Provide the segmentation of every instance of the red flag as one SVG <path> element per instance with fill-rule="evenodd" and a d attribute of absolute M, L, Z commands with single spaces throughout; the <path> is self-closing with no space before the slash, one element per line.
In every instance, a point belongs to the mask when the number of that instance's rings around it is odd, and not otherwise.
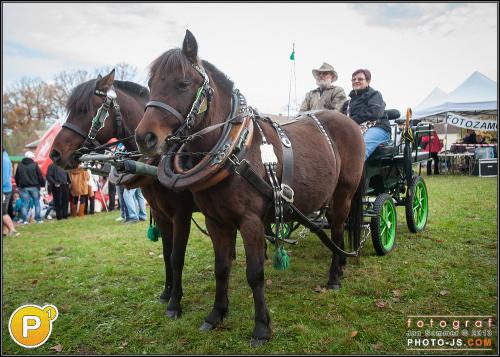
<path fill-rule="evenodd" d="M 51 150 L 52 144 L 56 136 L 62 128 L 60 120 L 57 120 L 47 131 L 42 137 L 36 149 L 34 161 L 39 165 L 43 175 L 46 176 L 48 168 L 52 161 L 49 156 Z"/>

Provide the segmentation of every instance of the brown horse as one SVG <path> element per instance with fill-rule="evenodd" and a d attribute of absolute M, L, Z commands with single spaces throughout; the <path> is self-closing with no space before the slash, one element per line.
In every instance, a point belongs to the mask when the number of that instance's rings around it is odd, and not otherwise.
<path fill-rule="evenodd" d="M 166 174 L 171 161 L 166 156 L 158 167 L 160 182 L 173 187 L 186 186 L 193 191 L 196 204 L 205 215 L 215 254 L 216 291 L 214 306 L 200 329 L 208 330 L 217 326 L 228 312 L 228 285 L 231 266 L 232 241 L 238 229 L 241 233 L 246 254 L 246 278 L 253 292 L 255 308 L 255 324 L 252 336 L 252 345 L 259 345 L 271 338 L 271 322 L 264 296 L 265 226 L 270 220 L 269 210 L 271 199 L 244 177 L 238 162 L 248 161 L 258 177 L 266 181 L 266 170 L 261 158 L 264 139 L 271 144 L 279 163 L 276 177 L 281 179 L 284 171 L 282 165 L 285 149 L 281 148 L 284 140 L 268 121 L 257 120 L 242 99 L 235 104 L 233 98 L 233 83 L 213 65 L 198 58 L 198 45 L 193 35 L 187 30 L 182 48 L 168 50 L 151 64 L 149 84 L 152 98 L 136 131 L 136 140 L 142 153 L 154 156 L 183 141 L 182 150 L 192 153 L 211 153 L 210 160 L 223 159 L 227 153 L 223 150 L 215 153 L 213 149 L 224 132 L 223 122 L 237 123 L 249 121 L 246 139 L 236 138 L 245 142 L 244 149 L 225 163 L 233 163 L 231 175 L 220 174 L 219 179 L 200 182 L 193 173 L 199 165 L 204 165 L 204 160 L 193 161 L 188 168 L 174 160 L 175 174 Z M 293 178 L 291 185 L 295 194 L 292 202 L 305 216 L 326 207 L 326 215 L 331 225 L 332 240 L 342 248 L 345 225 L 352 211 L 360 212 L 364 158 L 364 143 L 359 128 L 355 122 L 340 113 L 332 111 L 320 111 L 315 114 L 318 121 L 305 117 L 283 128 L 293 147 Z M 333 254 L 330 266 L 328 288 L 339 288 L 345 257 Z M 350 229 L 360 231 L 361 219 L 359 214 L 349 224 Z M 205 171 L 199 170 L 201 176 L 213 168 L 210 163 Z M 233 114 L 234 105 L 240 105 L 240 110 Z"/>
<path fill-rule="evenodd" d="M 88 134 L 91 130 L 91 123 L 98 110 L 108 97 L 107 93 L 111 88 L 116 92 L 116 98 L 109 110 L 109 115 L 95 137 L 98 142 L 94 145 L 107 142 L 112 138 L 125 139 L 124 144 L 128 151 L 134 151 L 138 149 L 132 135 L 142 116 L 146 103 L 150 97 L 148 89 L 132 82 L 114 80 L 114 69 L 108 75 L 88 81 L 74 88 L 66 106 L 68 117 L 61 130 L 55 138 L 50 155 L 53 162 L 65 169 L 71 169 L 78 165 L 79 150 L 89 142 Z M 163 302 L 169 302 L 166 313 L 170 318 L 177 318 L 181 315 L 182 280 L 182 274 L 185 252 L 190 229 L 190 225 L 193 208 L 192 194 L 188 191 L 174 192 L 161 185 L 157 179 L 150 176 L 143 176 L 135 175 L 122 184 L 128 188 L 141 187 L 142 191 L 151 208 L 153 216 L 161 232 L 165 267 L 165 287 L 159 298 Z M 118 111 L 113 107 L 118 104 Z"/>

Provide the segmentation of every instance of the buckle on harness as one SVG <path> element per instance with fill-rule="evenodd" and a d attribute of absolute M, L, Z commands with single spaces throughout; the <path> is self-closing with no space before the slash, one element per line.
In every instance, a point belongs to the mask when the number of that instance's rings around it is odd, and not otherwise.
<path fill-rule="evenodd" d="M 292 188 L 286 184 L 281 183 L 281 189 L 280 194 L 283 199 L 287 202 L 289 203 L 293 203 L 294 197 L 294 192 Z"/>

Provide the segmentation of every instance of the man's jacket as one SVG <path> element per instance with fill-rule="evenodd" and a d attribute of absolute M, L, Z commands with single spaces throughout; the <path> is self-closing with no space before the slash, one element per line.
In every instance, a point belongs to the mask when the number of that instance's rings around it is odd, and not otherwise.
<path fill-rule="evenodd" d="M 305 98 L 300 108 L 300 112 L 303 112 L 313 110 L 328 109 L 340 111 L 342 107 L 347 98 L 344 90 L 340 87 L 333 85 L 323 90 L 317 88 L 307 93 Z"/>
<path fill-rule="evenodd" d="M 15 181 L 17 186 L 21 188 L 30 187 L 41 187 L 45 186 L 45 180 L 39 167 L 33 159 L 29 158 L 23 158 L 17 168 L 15 176 Z"/>

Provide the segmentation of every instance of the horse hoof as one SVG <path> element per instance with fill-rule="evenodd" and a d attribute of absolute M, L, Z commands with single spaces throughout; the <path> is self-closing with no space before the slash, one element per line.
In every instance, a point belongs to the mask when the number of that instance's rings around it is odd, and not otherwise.
<path fill-rule="evenodd" d="M 174 320 L 180 317 L 181 315 L 181 311 L 177 310 L 166 310 L 166 316 Z"/>
<path fill-rule="evenodd" d="M 340 284 L 328 284 L 327 287 L 328 290 L 332 290 L 335 291 L 340 289 Z"/>
<path fill-rule="evenodd" d="M 252 348 L 260 347 L 261 346 L 265 344 L 269 340 L 265 339 L 260 339 L 252 338 L 250 343 Z"/>
<path fill-rule="evenodd" d="M 202 331 L 206 332 L 207 331 L 213 330 L 215 327 L 215 326 L 205 321 L 204 322 L 202 325 L 199 330 Z"/>

